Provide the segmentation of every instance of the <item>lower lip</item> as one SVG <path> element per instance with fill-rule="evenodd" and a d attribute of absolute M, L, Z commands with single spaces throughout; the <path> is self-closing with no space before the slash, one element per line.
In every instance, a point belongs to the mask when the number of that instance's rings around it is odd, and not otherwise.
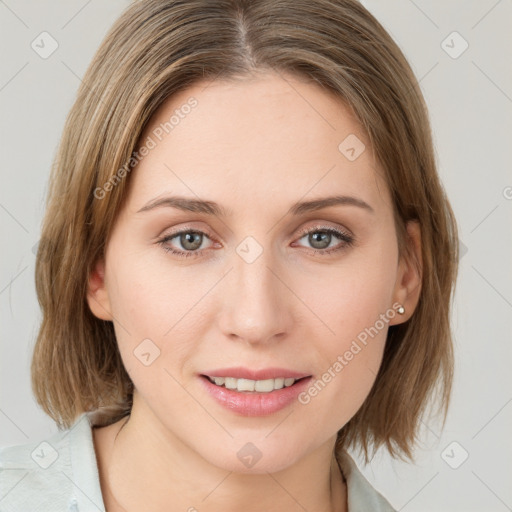
<path fill-rule="evenodd" d="M 216 385 L 203 375 L 199 377 L 208 392 L 219 404 L 233 412 L 237 413 L 243 416 L 265 416 L 276 412 L 288 406 L 297 398 L 300 393 L 306 389 L 312 377 L 305 378 L 288 387 L 284 387 L 280 389 L 265 393 L 259 392 L 240 392 Z"/>

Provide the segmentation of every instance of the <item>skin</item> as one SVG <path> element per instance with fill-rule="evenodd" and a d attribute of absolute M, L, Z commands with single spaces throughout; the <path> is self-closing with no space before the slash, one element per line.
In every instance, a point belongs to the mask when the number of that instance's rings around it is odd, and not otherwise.
<path fill-rule="evenodd" d="M 132 171 L 130 193 L 108 241 L 104 260 L 99 261 L 89 279 L 88 304 L 96 317 L 113 321 L 123 362 L 136 387 L 131 417 L 93 431 L 106 510 L 197 511 L 347 511 L 346 487 L 332 453 L 338 430 L 357 412 L 370 391 L 382 359 L 388 326 L 407 321 L 418 302 L 421 278 L 414 264 L 399 256 L 390 193 L 361 126 L 341 101 L 311 82 L 269 72 L 242 81 L 199 83 L 169 98 L 154 115 L 142 140 L 193 96 L 199 103 Z M 405 307 L 405 315 L 395 315 L 307 406 L 297 402 L 274 414 L 248 418 L 224 409 L 205 392 L 197 374 L 222 367 L 243 366 L 259 369 L 273 366 L 289 368 L 320 378 L 349 347 L 359 333 L 376 322 L 397 301 Z M 231 210 L 231 216 L 221 217 L 163 207 L 138 212 L 149 201 L 171 195 L 212 200 Z M 196 257 L 182 258 L 165 251 L 157 240 L 185 228 L 206 232 Z M 374 213 L 353 205 L 339 205 L 296 216 L 287 213 L 293 203 L 333 195 L 355 196 L 370 204 Z M 336 227 L 356 237 L 351 247 L 333 235 L 327 249 L 299 229 L 317 232 L 319 228 Z M 367 149 L 352 162 L 337 147 L 351 133 L 365 143 Z M 160 355 L 147 367 L 132 352 L 147 337 L 159 347 Z M 235 251 L 246 237 L 252 235 L 264 252 L 250 264 Z M 249 441 L 263 454 L 255 466 L 246 468 L 236 454 Z M 407 225 L 411 246 L 420 262 L 420 231 L 416 222 Z M 187 252 L 178 235 L 165 246 Z M 325 251 L 333 247 L 343 248 L 328 255 Z"/>

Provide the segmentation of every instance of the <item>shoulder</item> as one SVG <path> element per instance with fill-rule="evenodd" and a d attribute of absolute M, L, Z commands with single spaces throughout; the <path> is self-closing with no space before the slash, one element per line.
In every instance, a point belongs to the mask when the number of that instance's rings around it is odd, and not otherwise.
<path fill-rule="evenodd" d="M 366 512 L 371 510 L 373 512 L 396 512 L 396 510 L 368 481 L 361 472 L 352 458 L 345 450 L 336 454 L 337 459 L 341 470 L 347 481 L 348 512 Z"/>
<path fill-rule="evenodd" d="M 84 413 L 75 422 L 70 429 L 60 431 L 45 440 L 0 448 L 0 512 L 49 511 L 53 512 L 102 511 L 104 507 L 101 495 L 97 465 L 92 436 L 91 426 L 88 415 Z"/>

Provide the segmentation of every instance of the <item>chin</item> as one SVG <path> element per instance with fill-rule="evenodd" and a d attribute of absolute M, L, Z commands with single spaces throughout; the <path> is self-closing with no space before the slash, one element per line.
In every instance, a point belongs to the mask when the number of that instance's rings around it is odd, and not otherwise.
<path fill-rule="evenodd" d="M 296 444 L 288 446 L 284 446 L 282 442 L 274 443 L 267 440 L 248 440 L 248 436 L 244 436 L 245 441 L 238 441 L 234 440 L 221 447 L 217 446 L 214 453 L 207 453 L 198 451 L 199 455 L 213 465 L 223 470 L 241 474 L 258 474 L 275 473 L 286 469 L 297 462 L 297 461 L 303 454 L 295 448 Z"/>

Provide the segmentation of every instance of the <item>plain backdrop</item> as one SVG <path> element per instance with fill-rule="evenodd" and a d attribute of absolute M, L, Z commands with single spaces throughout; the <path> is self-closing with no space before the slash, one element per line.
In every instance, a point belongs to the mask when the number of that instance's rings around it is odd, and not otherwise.
<path fill-rule="evenodd" d="M 444 432 L 436 421 L 425 421 L 415 465 L 394 461 L 382 450 L 367 467 L 356 458 L 365 476 L 398 510 L 413 511 L 487 512 L 512 510 L 512 436 L 512 373 L 510 369 L 512 350 L 512 204 L 511 139 L 512 131 L 511 0 L 413 0 L 368 0 L 363 3 L 388 30 L 407 56 L 420 82 L 429 107 L 441 177 L 458 221 L 462 246 L 459 277 L 452 319 L 456 345 L 456 375 L 452 404 Z M 0 446 L 39 440 L 57 431 L 55 424 L 37 406 L 31 394 L 29 372 L 30 359 L 41 316 L 37 302 L 34 283 L 34 248 L 38 242 L 49 171 L 65 120 L 86 68 L 109 27 L 129 3 L 125 0 L 51 0 L 0 0 L 0 32 L 2 63 L 0 68 L 1 148 L 0 220 L 1 231 L 0 310 L 1 355 L 0 370 Z M 45 59 L 32 47 L 44 31 L 59 44 L 53 53 Z"/>

